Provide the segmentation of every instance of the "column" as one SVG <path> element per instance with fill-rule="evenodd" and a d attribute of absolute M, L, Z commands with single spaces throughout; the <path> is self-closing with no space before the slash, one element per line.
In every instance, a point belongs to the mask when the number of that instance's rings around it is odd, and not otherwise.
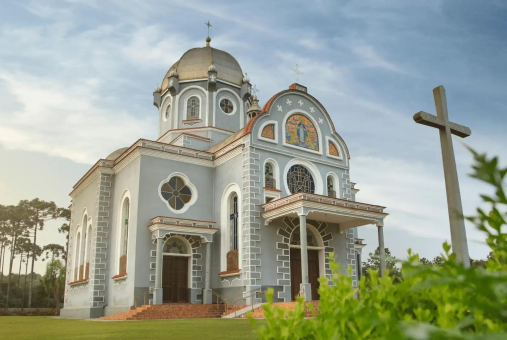
<path fill-rule="evenodd" d="M 203 304 L 211 304 L 212 302 L 212 292 L 210 286 L 210 278 L 211 256 L 211 242 L 206 242 L 206 248 L 205 269 L 205 286 L 203 292 Z"/>
<path fill-rule="evenodd" d="M 307 240 L 306 217 L 306 215 L 301 214 L 300 216 L 299 214 L 300 230 L 301 257 L 301 265 L 302 281 L 301 285 L 300 290 L 304 295 L 306 301 L 311 301 L 312 299 L 311 285 L 308 278 L 308 261 Z"/>
<path fill-rule="evenodd" d="M 163 302 L 162 274 L 163 266 L 163 251 L 164 239 L 161 237 L 157 237 L 157 241 L 156 246 L 157 244 L 156 255 L 156 264 L 155 283 L 153 304 L 162 304 Z"/>
<path fill-rule="evenodd" d="M 384 243 L 383 226 L 378 225 L 378 234 L 380 257 L 380 277 L 384 277 L 384 274 L 386 270 L 385 248 Z"/>

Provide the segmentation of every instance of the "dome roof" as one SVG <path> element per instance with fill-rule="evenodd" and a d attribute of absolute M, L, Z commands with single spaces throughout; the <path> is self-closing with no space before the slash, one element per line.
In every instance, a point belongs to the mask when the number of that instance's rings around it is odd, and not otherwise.
<path fill-rule="evenodd" d="M 162 84 L 162 92 L 166 90 L 168 85 L 168 78 L 172 71 L 176 71 L 178 76 L 179 81 L 199 79 L 204 79 L 208 77 L 208 71 L 211 65 L 214 65 L 217 73 L 217 78 L 224 81 L 240 86 L 243 84 L 243 72 L 238 62 L 233 56 L 226 52 L 213 48 L 209 45 L 201 48 L 194 48 L 189 50 L 169 69 L 164 78 Z"/>
<path fill-rule="evenodd" d="M 111 153 L 106 159 L 109 160 L 115 160 L 129 148 L 127 147 L 123 147 L 125 148 L 121 148 Z"/>

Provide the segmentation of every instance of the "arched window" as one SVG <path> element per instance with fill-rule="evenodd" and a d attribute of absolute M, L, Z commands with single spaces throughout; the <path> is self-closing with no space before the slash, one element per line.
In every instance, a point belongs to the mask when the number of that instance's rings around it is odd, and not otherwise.
<path fill-rule="evenodd" d="M 276 182 L 274 178 L 274 176 L 273 165 L 270 163 L 266 163 L 265 166 L 265 187 L 270 188 L 276 188 Z"/>
<path fill-rule="evenodd" d="M 196 119 L 200 118 L 200 101 L 198 97 L 197 96 L 193 96 L 188 99 L 187 104 L 187 120 Z"/>
<path fill-rule="evenodd" d="M 79 266 L 80 262 L 81 246 L 81 233 L 78 229 L 76 236 L 75 250 L 74 257 L 74 281 L 76 281 L 81 280 L 80 276 L 82 276 L 82 272 L 81 274 Z"/>
<path fill-rule="evenodd" d="M 308 193 L 315 193 L 315 185 L 314 180 L 309 170 L 305 167 L 301 165 L 298 164 L 291 166 L 287 174 L 287 182 L 289 190 L 292 194 L 297 193 L 303 192 Z"/>
<path fill-rule="evenodd" d="M 92 248 L 92 240 L 93 236 L 92 229 L 92 225 L 90 224 L 87 229 L 86 233 L 85 234 L 86 243 L 85 247 L 84 274 L 84 279 L 89 279 L 90 265 L 91 254 Z"/>
<path fill-rule="evenodd" d="M 229 221 L 230 243 L 230 250 L 237 250 L 238 248 L 238 197 L 236 193 L 232 193 L 229 200 Z"/>
<path fill-rule="evenodd" d="M 171 237 L 166 242 L 165 241 L 163 253 L 174 254 L 188 254 L 190 253 L 188 247 L 184 241 L 176 237 Z"/>
<path fill-rule="evenodd" d="M 327 179 L 327 186 L 328 196 L 336 198 L 336 193 L 334 184 L 334 180 L 333 180 L 332 176 L 328 176 Z"/>
<path fill-rule="evenodd" d="M 307 246 L 312 247 L 319 247 L 316 236 L 310 228 L 306 228 L 307 232 Z M 297 245 L 297 246 L 301 245 L 300 230 L 299 226 L 295 228 L 290 237 L 290 245 Z"/>
<path fill-rule="evenodd" d="M 171 105 L 169 104 L 166 109 L 165 114 L 165 120 L 168 120 L 170 115 L 170 113 Z"/>
<path fill-rule="evenodd" d="M 123 202 L 121 213 L 120 228 L 120 246 L 119 269 L 119 275 L 127 273 L 127 261 L 128 245 L 128 241 L 130 213 L 130 200 L 127 196 Z"/>

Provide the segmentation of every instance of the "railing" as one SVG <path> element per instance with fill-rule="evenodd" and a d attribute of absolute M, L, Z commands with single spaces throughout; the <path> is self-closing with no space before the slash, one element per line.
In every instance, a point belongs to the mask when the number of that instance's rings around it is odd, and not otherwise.
<path fill-rule="evenodd" d="M 151 295 L 150 294 L 149 290 L 148 290 L 143 293 L 137 295 L 134 299 L 134 308 L 137 308 L 138 300 L 141 297 L 143 297 L 143 305 L 144 305 L 148 304 L 145 302 L 147 301 L 146 298 L 147 295 Z"/>
<path fill-rule="evenodd" d="M 84 279 L 87 280 L 85 279 L 89 279 L 89 278 L 90 263 L 89 262 L 85 262 L 85 275 Z"/>
<path fill-rule="evenodd" d="M 85 265 L 80 265 L 79 268 L 79 281 L 83 280 L 84 266 Z"/>
<path fill-rule="evenodd" d="M 229 306 L 230 307 L 236 307 L 238 301 L 245 300 L 245 304 L 248 299 L 250 299 L 251 312 L 252 311 L 254 310 L 254 303 L 253 299 L 258 297 L 259 294 L 264 294 L 268 291 L 267 290 L 261 291 L 259 289 L 255 289 L 246 293 L 246 295 L 243 294 L 234 298 L 234 299 Z M 237 317 L 237 310 L 238 309 L 234 308 L 234 317 Z M 226 314 L 229 314 L 227 308 L 226 310 Z"/>
<path fill-rule="evenodd" d="M 220 299 L 222 300 L 224 304 L 225 310 L 227 313 L 228 307 L 227 299 L 225 297 L 218 293 L 212 290 L 211 289 L 212 296 L 213 294 L 216 298 L 216 302 L 217 310 L 219 310 L 219 303 Z"/>
<path fill-rule="evenodd" d="M 159 216 L 154 218 L 150 219 L 150 224 L 155 224 L 159 223 L 164 224 L 168 224 L 186 226 L 192 227 L 211 228 L 215 226 L 216 222 L 208 221 L 193 220 L 189 219 L 177 218 Z"/>
<path fill-rule="evenodd" d="M 262 205 L 264 212 L 274 209 L 278 207 L 302 200 L 320 203 L 337 206 L 349 208 L 359 209 L 372 212 L 383 213 L 385 207 L 379 206 L 336 198 L 313 194 L 305 193 L 297 193 L 286 197 L 274 200 L 266 204 Z"/>
<path fill-rule="evenodd" d="M 328 197 L 336 198 L 336 191 L 332 190 L 328 190 Z"/>

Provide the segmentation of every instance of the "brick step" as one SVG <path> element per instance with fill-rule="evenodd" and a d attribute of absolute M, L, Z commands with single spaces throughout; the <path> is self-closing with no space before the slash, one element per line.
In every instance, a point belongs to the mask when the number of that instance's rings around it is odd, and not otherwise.
<path fill-rule="evenodd" d="M 169 305 L 146 305 L 132 309 L 128 311 L 105 317 L 101 317 L 102 320 L 135 320 L 158 319 L 178 319 L 201 318 L 220 318 L 225 311 L 225 305 L 207 304 L 209 305 L 176 304 L 171 304 Z"/>

